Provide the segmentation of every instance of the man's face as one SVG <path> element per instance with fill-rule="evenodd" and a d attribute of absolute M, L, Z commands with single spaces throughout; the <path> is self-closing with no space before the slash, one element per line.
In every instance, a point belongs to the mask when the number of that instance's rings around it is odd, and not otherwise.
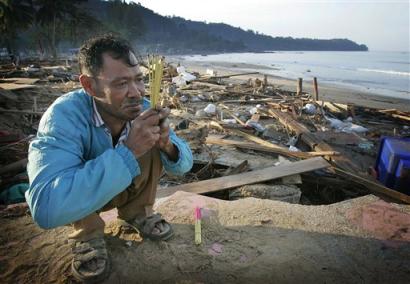
<path fill-rule="evenodd" d="M 100 73 L 95 79 L 94 91 L 96 95 L 94 96 L 98 103 L 99 108 L 105 115 L 105 116 L 118 121 L 127 121 L 135 119 L 142 111 L 142 102 L 145 92 L 143 76 L 138 66 L 129 66 L 120 59 L 117 60 L 112 58 L 107 52 L 103 56 L 103 67 Z M 134 54 L 130 53 L 130 61 L 135 64 L 137 61 Z"/>

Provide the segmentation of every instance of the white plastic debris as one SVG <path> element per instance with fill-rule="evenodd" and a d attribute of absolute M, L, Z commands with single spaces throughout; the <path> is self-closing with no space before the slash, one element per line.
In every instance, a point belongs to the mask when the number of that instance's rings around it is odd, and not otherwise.
<path fill-rule="evenodd" d="M 193 75 L 187 72 L 186 71 L 184 66 L 179 66 L 178 68 L 177 66 L 177 71 L 180 77 L 181 75 L 183 79 L 187 82 L 191 81 L 197 78 Z"/>
<path fill-rule="evenodd" d="M 172 78 L 172 82 L 176 84 L 178 86 L 183 86 L 188 82 L 196 79 L 196 76 L 193 75 L 185 71 L 185 67 L 184 66 L 180 66 L 178 67 L 177 68 L 178 76 Z"/>
<path fill-rule="evenodd" d="M 207 113 L 203 110 L 201 109 L 197 111 L 196 110 L 195 116 L 199 118 L 203 118 L 207 117 Z"/>
<path fill-rule="evenodd" d="M 210 76 L 217 76 L 217 72 L 215 70 L 211 69 L 206 69 L 206 74 Z"/>
<path fill-rule="evenodd" d="M 260 132 L 261 132 L 265 131 L 265 127 L 264 127 L 260 124 L 257 122 L 253 120 L 249 120 L 247 121 L 246 121 L 245 125 L 249 127 L 251 127 Z"/>
<path fill-rule="evenodd" d="M 176 86 L 181 87 L 181 86 L 185 86 L 186 85 L 186 81 L 181 77 L 183 76 L 177 76 L 172 78 L 172 83 L 176 84 Z"/>
<path fill-rule="evenodd" d="M 362 126 L 355 124 L 352 123 L 348 126 L 346 127 L 341 131 L 349 133 L 353 132 L 360 133 L 364 133 L 368 131 L 368 129 Z"/>
<path fill-rule="evenodd" d="M 289 145 L 289 151 L 294 152 L 300 152 L 300 150 L 296 147 L 291 145 L 290 147 Z"/>
<path fill-rule="evenodd" d="M 198 102 L 202 100 L 197 96 L 192 96 L 191 98 L 191 102 Z"/>
<path fill-rule="evenodd" d="M 309 103 L 307 104 L 302 108 L 303 112 L 308 114 L 312 115 L 316 113 L 316 108 L 314 104 L 311 104 Z"/>
<path fill-rule="evenodd" d="M 185 67 L 183 66 L 179 66 L 176 68 L 178 73 L 181 74 L 179 73 L 185 72 Z"/>
<path fill-rule="evenodd" d="M 184 95 L 179 98 L 180 102 L 183 102 L 184 103 L 188 101 L 190 99 L 186 96 Z"/>
<path fill-rule="evenodd" d="M 25 68 L 22 69 L 29 72 L 35 72 L 40 71 L 40 68 L 35 67 L 31 67 L 34 65 L 30 65 L 29 67 Z"/>
<path fill-rule="evenodd" d="M 364 150 L 371 150 L 374 146 L 374 144 L 372 142 L 368 141 L 362 141 L 364 142 L 360 142 L 358 145 L 358 147 Z"/>
<path fill-rule="evenodd" d="M 252 113 L 252 115 L 257 113 L 258 111 L 259 110 L 255 107 L 251 108 L 249 111 L 251 115 Z"/>
<path fill-rule="evenodd" d="M 286 145 L 289 146 L 294 146 L 296 145 L 298 141 L 298 137 L 297 136 L 293 136 L 289 138 L 289 140 Z"/>
<path fill-rule="evenodd" d="M 338 119 L 326 117 L 325 115 L 325 119 L 329 122 L 331 127 L 338 130 L 342 132 L 350 133 L 354 132 L 359 133 L 363 133 L 368 131 L 368 129 L 364 127 L 353 123 L 347 119 L 344 122 Z"/>
<path fill-rule="evenodd" d="M 344 124 L 341 120 L 333 118 L 329 118 L 325 116 L 325 119 L 329 122 L 331 127 L 337 129 L 341 129 L 344 125 Z"/>
<path fill-rule="evenodd" d="M 208 114 L 215 114 L 216 112 L 216 106 L 213 104 L 208 104 L 204 109 L 204 111 Z"/>
<path fill-rule="evenodd" d="M 223 119 L 221 120 L 225 123 L 231 124 L 235 124 L 238 122 L 234 119 Z"/>
<path fill-rule="evenodd" d="M 188 82 L 196 79 L 196 76 L 193 75 L 189 73 L 185 72 L 180 74 L 186 82 Z"/>
<path fill-rule="evenodd" d="M 205 96 L 203 94 L 199 94 L 197 97 L 202 101 L 206 100 Z"/>

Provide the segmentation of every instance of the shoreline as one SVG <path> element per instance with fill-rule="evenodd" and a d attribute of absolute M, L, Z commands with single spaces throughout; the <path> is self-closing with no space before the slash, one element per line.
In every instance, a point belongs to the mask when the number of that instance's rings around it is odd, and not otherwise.
<path fill-rule="evenodd" d="M 369 91 L 362 91 L 342 86 L 336 84 L 324 83 L 318 81 L 319 96 L 319 100 L 329 101 L 337 103 L 348 104 L 379 109 L 395 109 L 406 112 L 410 112 L 410 95 L 408 99 L 384 95 Z M 198 61 L 190 60 L 183 56 L 168 56 L 167 61 L 176 65 L 178 63 L 186 68 L 187 72 L 197 72 L 201 74 L 205 74 L 207 69 L 211 69 L 217 72 L 218 76 L 254 71 L 261 73 L 254 75 L 245 75 L 227 79 L 228 81 L 235 82 L 247 80 L 253 78 L 263 79 L 264 74 L 263 70 L 277 70 L 277 68 L 255 64 L 236 62 L 208 61 Z M 295 92 L 297 84 L 296 80 L 266 73 L 269 83 L 280 89 Z M 303 92 L 313 94 L 313 84 L 312 80 L 303 80 Z"/>

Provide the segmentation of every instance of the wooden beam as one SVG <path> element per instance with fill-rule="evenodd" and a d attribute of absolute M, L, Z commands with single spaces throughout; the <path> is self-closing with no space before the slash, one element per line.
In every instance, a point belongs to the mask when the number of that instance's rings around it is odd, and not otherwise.
<path fill-rule="evenodd" d="M 39 78 L 32 78 L 14 77 L 12 78 L 4 78 L 0 79 L 0 83 L 10 83 L 19 84 L 30 85 L 34 84 L 40 80 Z"/>
<path fill-rule="evenodd" d="M 250 104 L 255 104 L 271 102 L 278 102 L 283 101 L 283 99 L 277 98 L 266 98 L 262 99 L 246 100 L 224 100 L 223 103 L 233 103 Z"/>
<path fill-rule="evenodd" d="M 319 94 L 318 89 L 317 78 L 315 77 L 313 78 L 314 96 L 314 101 L 318 101 L 319 99 Z"/>
<path fill-rule="evenodd" d="M 30 110 L 22 110 L 10 109 L 6 109 L 0 108 L 0 113 L 12 113 L 25 114 L 29 114 L 34 115 L 41 116 L 45 113 L 43 112 L 37 112 Z"/>
<path fill-rule="evenodd" d="M 208 79 L 219 79 L 228 78 L 236 76 L 250 75 L 261 74 L 258 72 L 248 72 L 246 73 L 239 73 L 227 75 L 219 76 L 205 77 L 200 79 L 210 78 Z"/>
<path fill-rule="evenodd" d="M 302 86 L 303 79 L 302 78 L 298 78 L 297 86 L 297 90 L 296 95 L 299 96 L 302 94 L 303 87 Z"/>
<path fill-rule="evenodd" d="M 237 121 L 240 125 L 245 126 L 246 126 L 246 123 L 242 122 L 233 112 L 232 113 L 228 107 L 221 103 L 222 104 L 218 104 L 222 107 L 223 107 L 228 114 L 236 120 L 234 121 Z"/>
<path fill-rule="evenodd" d="M 269 167 L 264 169 L 223 177 L 191 183 L 165 188 L 158 190 L 156 198 L 160 198 L 168 196 L 178 191 L 182 191 L 200 194 L 219 191 L 249 184 L 257 183 L 271 180 L 287 176 L 325 168 L 329 166 L 329 165 L 323 158 L 317 157 L 315 158 L 299 161 L 288 164 L 275 167 Z"/>
<path fill-rule="evenodd" d="M 8 90 L 12 91 L 14 90 L 27 89 L 32 88 L 36 88 L 39 86 L 26 84 L 7 83 L 0 83 L 0 89 Z"/>
<path fill-rule="evenodd" d="M 266 73 L 264 76 L 263 85 L 263 91 L 265 91 L 268 85 L 268 81 Z"/>
<path fill-rule="evenodd" d="M 302 124 L 293 119 L 290 115 L 281 112 L 276 110 L 270 109 L 268 113 L 280 121 L 283 125 L 297 134 L 303 142 L 310 146 L 312 150 L 317 151 L 335 151 L 331 146 L 326 143 L 321 139 L 317 137 L 308 129 Z M 351 172 L 358 172 L 359 168 L 350 161 L 347 157 L 341 155 L 337 156 L 328 157 L 327 159 L 332 162 L 337 166 L 343 169 L 347 170 Z"/>
<path fill-rule="evenodd" d="M 206 138 L 206 144 L 211 144 L 225 146 L 231 146 L 239 148 L 263 152 L 268 153 L 272 153 L 280 155 L 301 158 L 308 158 L 320 156 L 328 156 L 339 155 L 340 153 L 334 151 L 312 152 L 294 152 L 290 151 L 286 148 L 281 149 L 264 146 L 253 143 L 249 143 L 245 142 L 226 139 L 222 139 L 216 136 L 211 135 Z"/>
<path fill-rule="evenodd" d="M 363 185 L 370 191 L 378 195 L 383 195 L 402 202 L 410 203 L 410 196 L 401 193 L 390 189 L 377 182 L 373 181 L 368 178 L 354 173 L 359 173 L 360 171 L 357 166 L 352 163 L 347 157 L 343 156 L 333 156 L 328 158 L 328 159 L 334 167 L 336 173 L 345 177 L 350 180 Z M 273 110 L 268 111 L 277 118 L 280 122 L 294 131 L 301 137 L 301 139 L 315 150 L 326 151 L 330 151 L 334 149 L 326 143 L 320 140 L 303 125 L 292 119 L 289 115 Z"/>
<path fill-rule="evenodd" d="M 396 201 L 400 201 L 405 203 L 410 204 L 410 196 L 386 187 L 378 182 L 371 180 L 341 169 L 334 167 L 335 172 L 340 175 L 356 183 L 364 186 L 370 191 L 376 195 L 381 196 L 392 198 Z"/>

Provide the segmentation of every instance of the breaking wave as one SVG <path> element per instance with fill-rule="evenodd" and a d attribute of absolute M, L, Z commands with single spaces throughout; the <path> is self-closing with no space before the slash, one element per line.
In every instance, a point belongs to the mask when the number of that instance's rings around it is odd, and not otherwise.
<path fill-rule="evenodd" d="M 404 76 L 409 76 L 410 78 L 410 72 L 405 72 L 390 70 L 372 69 L 363 68 L 359 68 L 358 71 L 373 72 L 388 74 Z"/>

